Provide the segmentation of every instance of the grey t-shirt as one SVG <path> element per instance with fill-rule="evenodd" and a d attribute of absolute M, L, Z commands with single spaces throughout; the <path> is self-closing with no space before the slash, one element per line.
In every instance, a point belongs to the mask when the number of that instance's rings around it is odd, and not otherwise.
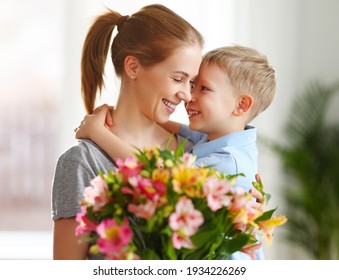
<path fill-rule="evenodd" d="M 110 170 L 114 170 L 115 166 L 113 162 L 106 153 L 93 142 L 89 140 L 80 140 L 77 145 L 73 146 L 60 156 L 58 160 L 54 177 L 52 191 L 52 219 L 56 220 L 60 218 L 67 218 L 75 216 L 80 210 L 80 202 L 83 197 L 84 188 L 90 185 L 91 180 L 95 178 L 99 173 L 99 171 L 105 174 Z"/>
<path fill-rule="evenodd" d="M 83 192 L 85 187 L 90 186 L 90 183 L 101 171 L 104 175 L 115 168 L 114 162 L 110 159 L 108 155 L 92 141 L 85 139 L 80 141 L 77 145 L 73 146 L 60 156 L 58 160 L 53 181 L 52 194 L 52 219 L 55 220 L 62 218 L 67 218 L 75 216 L 81 209 L 80 202 L 83 197 Z M 187 141 L 185 145 L 185 151 L 189 151 L 192 146 L 192 142 Z M 178 135 L 178 142 L 180 143 L 184 138 Z"/>

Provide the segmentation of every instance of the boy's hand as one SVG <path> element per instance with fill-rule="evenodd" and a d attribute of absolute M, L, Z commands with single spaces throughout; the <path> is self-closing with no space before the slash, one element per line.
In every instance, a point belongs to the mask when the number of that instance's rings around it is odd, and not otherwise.
<path fill-rule="evenodd" d="M 105 104 L 101 106 L 96 109 L 101 109 L 103 107 L 107 109 L 106 113 L 105 122 L 105 123 L 108 128 L 113 126 L 114 125 L 113 120 L 113 112 L 114 108 L 113 106 L 109 106 L 106 104 Z"/>
<path fill-rule="evenodd" d="M 111 112 L 113 108 L 105 104 L 95 109 L 93 113 L 90 115 L 86 115 L 82 121 L 81 122 L 79 127 L 75 129 L 76 135 L 75 133 L 75 138 L 78 139 L 85 138 L 93 140 L 93 136 L 98 132 L 98 130 L 105 128 L 105 129 L 109 129 L 113 124 L 113 120 L 111 114 Z"/>
<path fill-rule="evenodd" d="M 254 187 L 255 188 L 250 189 L 249 193 L 255 198 L 259 208 L 266 207 L 266 203 L 265 194 L 263 188 L 263 183 L 260 175 L 258 174 L 256 174 L 255 179 L 256 177 L 256 182 L 253 183 Z"/>

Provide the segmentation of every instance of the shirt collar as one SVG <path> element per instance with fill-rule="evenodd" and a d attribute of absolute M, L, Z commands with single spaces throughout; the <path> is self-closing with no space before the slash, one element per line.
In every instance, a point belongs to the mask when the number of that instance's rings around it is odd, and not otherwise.
<path fill-rule="evenodd" d="M 256 128 L 253 126 L 247 125 L 243 131 L 236 132 L 228 134 L 208 142 L 207 135 L 193 147 L 192 152 L 199 157 L 204 157 L 220 149 L 224 148 L 228 146 L 239 147 L 250 144 L 255 143 L 256 139 Z"/>

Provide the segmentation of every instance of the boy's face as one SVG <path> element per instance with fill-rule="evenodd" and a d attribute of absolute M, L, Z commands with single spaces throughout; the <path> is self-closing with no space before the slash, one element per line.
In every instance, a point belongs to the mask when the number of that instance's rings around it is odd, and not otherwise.
<path fill-rule="evenodd" d="M 233 113 L 237 105 L 237 97 L 231 84 L 228 75 L 219 66 L 214 63 L 208 64 L 202 63 L 199 70 L 199 74 L 195 81 L 195 87 L 192 92 L 192 98 L 190 102 L 186 104 L 186 108 L 189 118 L 190 123 L 189 126 L 192 130 L 197 130 L 207 134 L 208 134 L 209 141 L 234 131 L 234 123 L 235 121 Z"/>

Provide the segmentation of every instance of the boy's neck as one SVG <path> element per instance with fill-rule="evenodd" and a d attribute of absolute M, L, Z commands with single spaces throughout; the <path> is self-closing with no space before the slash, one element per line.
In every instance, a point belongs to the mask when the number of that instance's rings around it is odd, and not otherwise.
<path fill-rule="evenodd" d="M 225 129 L 218 131 L 214 131 L 207 133 L 208 142 L 209 141 L 211 141 L 221 137 L 232 133 L 239 132 L 245 130 L 247 124 L 237 124 L 239 125 L 234 125 L 230 127 L 230 126 L 225 127 Z"/>

